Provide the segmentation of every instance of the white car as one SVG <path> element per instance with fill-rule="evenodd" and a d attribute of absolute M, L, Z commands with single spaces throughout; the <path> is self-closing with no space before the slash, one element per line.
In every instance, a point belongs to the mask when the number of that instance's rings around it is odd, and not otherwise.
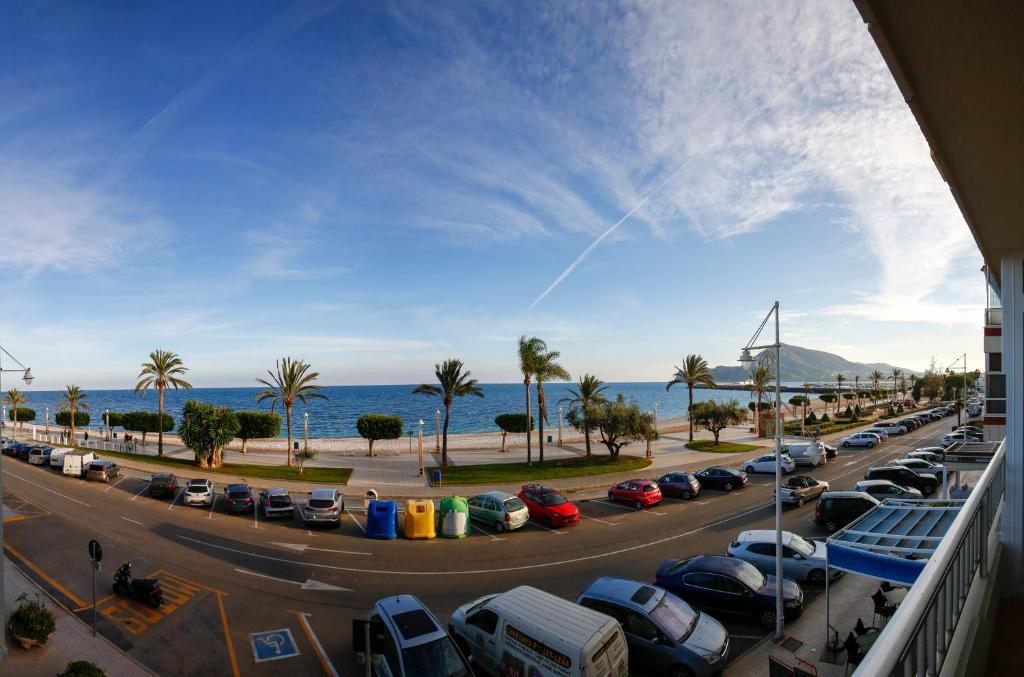
<path fill-rule="evenodd" d="M 920 474 L 929 474 L 937 477 L 941 477 L 944 467 L 940 464 L 934 463 L 922 458 L 908 458 L 889 460 L 885 465 L 906 467 L 911 469 Z"/>
<path fill-rule="evenodd" d="M 186 486 L 183 500 L 185 505 L 211 506 L 214 501 L 214 489 L 212 481 L 208 479 L 191 479 Z"/>
<path fill-rule="evenodd" d="M 930 448 L 920 448 L 906 454 L 904 458 L 919 458 L 934 463 L 940 463 L 944 460 L 943 457 L 944 449 L 940 447 L 932 447 Z"/>
<path fill-rule="evenodd" d="M 762 472 L 767 473 L 775 473 L 775 454 L 771 453 L 748 461 L 744 464 L 743 468 L 746 473 L 750 474 Z M 783 474 L 790 474 L 796 467 L 794 460 L 784 453 L 781 458 L 781 467 Z"/>
<path fill-rule="evenodd" d="M 881 429 L 885 431 L 890 435 L 901 435 L 907 432 L 906 428 L 898 423 L 893 421 L 886 421 L 884 422 L 878 422 L 868 431 L 872 431 L 875 429 Z"/>
<path fill-rule="evenodd" d="M 783 570 L 785 578 L 817 585 L 824 585 L 826 568 L 825 543 L 820 541 L 810 541 L 788 531 L 783 531 L 781 535 L 783 547 Z M 751 530 L 740 533 L 727 549 L 727 555 L 748 562 L 761 571 L 771 575 L 775 573 L 775 558 L 776 536 L 774 530 Z M 831 567 L 830 580 L 841 575 L 841 571 Z"/>
<path fill-rule="evenodd" d="M 856 446 L 861 446 L 871 448 L 881 443 L 881 439 L 877 434 L 866 432 L 859 432 L 843 438 L 840 442 L 840 446 L 846 448 Z"/>
<path fill-rule="evenodd" d="M 861 432 L 871 433 L 879 436 L 883 440 L 887 440 L 889 436 L 889 431 L 883 428 L 875 426 L 867 429 Z"/>
<path fill-rule="evenodd" d="M 963 433 L 951 433 L 943 436 L 940 440 L 940 444 L 944 447 L 948 447 L 954 444 L 972 442 L 977 441 L 973 438 Z"/>

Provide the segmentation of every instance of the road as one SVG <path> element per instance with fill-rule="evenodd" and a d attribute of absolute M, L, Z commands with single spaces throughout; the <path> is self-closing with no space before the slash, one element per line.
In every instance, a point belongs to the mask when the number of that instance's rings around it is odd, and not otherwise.
<path fill-rule="evenodd" d="M 86 543 L 95 537 L 104 547 L 104 562 L 99 577 L 98 630 L 159 674 L 190 675 L 228 674 L 248 676 L 298 671 L 302 674 L 362 674 L 351 651 L 351 619 L 364 616 L 378 598 L 397 593 L 415 593 L 445 622 L 457 606 L 483 595 L 527 583 L 571 599 L 593 578 L 608 575 L 650 580 L 662 560 L 705 553 L 722 554 L 738 531 L 773 527 L 772 475 L 753 476 L 747 488 L 729 493 L 707 491 L 693 501 L 670 500 L 644 511 L 610 503 L 597 492 L 576 501 L 584 518 L 576 526 L 556 531 L 532 523 L 518 532 L 497 535 L 476 527 L 472 536 L 463 540 L 379 541 L 365 539 L 361 498 L 351 496 L 340 528 L 310 531 L 294 520 L 267 522 L 257 515 L 226 515 L 220 495 L 212 509 L 182 506 L 179 492 L 173 500 L 149 498 L 145 480 L 125 476 L 110 484 L 82 481 L 8 458 L 4 459 L 5 504 L 20 514 L 5 523 L 7 555 L 24 571 L 85 620 L 92 620 L 91 572 Z M 931 446 L 947 427 L 941 422 L 889 440 L 873 450 L 841 450 L 836 460 L 807 474 L 829 481 L 834 489 L 848 489 L 862 477 L 865 468 L 921 446 Z M 109 594 L 114 569 L 124 559 L 132 559 L 136 576 L 156 575 L 162 579 L 167 603 L 158 611 Z M 813 504 L 784 508 L 784 528 L 808 537 L 823 538 L 827 534 L 812 523 Z M 734 657 L 764 637 L 766 631 L 743 618 L 721 618 L 732 634 Z M 290 640 L 298 654 L 257 663 L 254 641 L 268 654 L 287 653 Z"/>

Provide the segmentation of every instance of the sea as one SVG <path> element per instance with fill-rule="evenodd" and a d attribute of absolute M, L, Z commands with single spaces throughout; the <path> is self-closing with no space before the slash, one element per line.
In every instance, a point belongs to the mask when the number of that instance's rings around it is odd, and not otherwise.
<path fill-rule="evenodd" d="M 415 430 L 419 419 L 424 419 L 426 431 L 434 430 L 435 412 L 443 407 L 439 398 L 412 394 L 414 384 L 404 385 L 325 386 L 320 391 L 328 398 L 310 400 L 308 407 L 298 404 L 293 411 L 293 430 L 301 436 L 304 414 L 309 413 L 309 434 L 310 438 L 357 437 L 356 420 L 363 413 L 378 412 L 401 416 L 408 430 Z M 498 431 L 493 419 L 499 414 L 524 411 L 524 389 L 521 383 L 479 384 L 485 396 L 461 398 L 454 402 L 449 433 L 473 433 Z M 646 411 L 657 409 L 659 420 L 685 416 L 689 403 L 685 384 L 666 391 L 664 382 L 607 382 L 606 394 L 610 399 L 620 393 Z M 269 405 L 257 406 L 258 387 L 201 388 L 165 391 L 165 409 L 177 422 L 184 403 L 190 399 L 226 406 L 236 410 L 269 410 Z M 91 420 L 90 427 L 101 427 L 104 411 L 157 411 L 157 396 L 153 390 L 141 397 L 130 390 L 86 390 Z M 23 391 L 29 398 L 27 405 L 37 412 L 35 423 L 43 424 L 47 408 L 50 424 L 61 403 L 61 391 Z M 557 428 L 558 401 L 570 398 L 568 383 L 548 383 L 545 388 L 549 419 L 546 427 Z M 734 398 L 744 404 L 752 399 L 748 390 L 700 389 L 695 391 L 696 401 L 723 401 Z M 531 408 L 536 417 L 536 385 L 531 385 Z"/>

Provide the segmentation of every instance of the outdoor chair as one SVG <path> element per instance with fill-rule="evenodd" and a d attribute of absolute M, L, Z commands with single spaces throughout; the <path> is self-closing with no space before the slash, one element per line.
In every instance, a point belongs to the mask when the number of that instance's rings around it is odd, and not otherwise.
<path fill-rule="evenodd" d="M 865 626 L 862 620 L 859 617 L 855 626 L 854 631 L 857 636 L 861 636 L 873 631 L 877 633 L 880 629 L 872 626 Z"/>
<path fill-rule="evenodd" d="M 887 622 L 895 612 L 897 607 L 893 605 L 889 605 L 883 592 L 880 588 L 870 597 L 874 603 L 874 618 L 880 617 Z"/>
<path fill-rule="evenodd" d="M 843 645 L 847 655 L 846 662 L 846 673 L 848 673 L 851 666 L 855 668 L 862 662 L 865 654 L 861 654 L 859 646 L 853 632 L 850 632 Z"/>

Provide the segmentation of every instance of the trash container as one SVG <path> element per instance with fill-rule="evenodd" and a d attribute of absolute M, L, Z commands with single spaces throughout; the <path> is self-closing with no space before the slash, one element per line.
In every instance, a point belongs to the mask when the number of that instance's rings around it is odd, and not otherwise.
<path fill-rule="evenodd" d="M 462 538 L 469 535 L 470 531 L 469 509 L 467 499 L 459 496 L 451 496 L 443 499 L 440 503 L 440 520 L 441 536 L 447 538 Z"/>
<path fill-rule="evenodd" d="M 547 438 L 547 443 L 550 444 L 552 443 L 553 439 L 551 435 L 548 435 Z"/>
<path fill-rule="evenodd" d="M 440 486 L 442 477 L 440 469 L 434 469 L 431 474 L 431 480 L 432 486 Z"/>
<path fill-rule="evenodd" d="M 375 500 L 370 503 L 367 513 L 367 519 L 366 538 L 388 540 L 397 538 L 397 507 L 394 500 Z"/>
<path fill-rule="evenodd" d="M 428 499 L 408 499 L 405 504 L 404 534 L 407 539 L 431 539 L 436 537 L 435 517 L 435 509 L 433 501 Z"/>

